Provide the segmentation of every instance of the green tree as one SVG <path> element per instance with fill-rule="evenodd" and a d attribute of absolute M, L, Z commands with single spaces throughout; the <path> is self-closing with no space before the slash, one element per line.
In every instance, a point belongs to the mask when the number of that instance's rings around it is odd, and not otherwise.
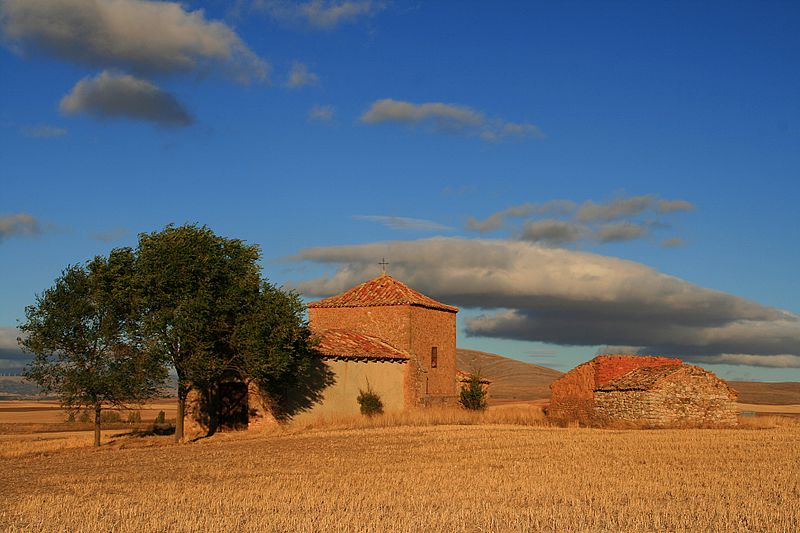
<path fill-rule="evenodd" d="M 297 294 L 272 285 L 263 280 L 255 305 L 242 315 L 236 331 L 234 346 L 237 353 L 232 365 L 241 377 L 255 381 L 261 392 L 272 399 L 276 415 L 281 416 L 284 408 L 292 409 L 286 405 L 287 396 L 303 394 L 302 388 L 308 384 L 300 382 L 307 379 L 316 352 L 309 327 L 305 319 L 305 306 Z M 321 385 L 327 384 L 323 378 Z"/>
<path fill-rule="evenodd" d="M 485 410 L 487 406 L 486 395 L 486 391 L 482 383 L 481 377 L 479 373 L 471 373 L 466 385 L 461 388 L 459 402 L 465 408 L 471 410 Z"/>
<path fill-rule="evenodd" d="M 44 391 L 56 393 L 64 407 L 72 410 L 86 408 L 94 411 L 94 445 L 100 446 L 101 411 L 106 406 L 144 400 L 156 394 L 165 375 L 160 366 L 142 350 L 130 297 L 130 283 L 133 266 L 133 254 L 128 248 L 113 251 L 108 259 L 97 257 L 85 266 L 68 266 L 52 287 L 37 295 L 35 304 L 26 308 L 26 321 L 19 327 L 25 336 L 18 340 L 22 348 L 35 356 L 24 372 L 27 379 L 38 384 Z"/>
<path fill-rule="evenodd" d="M 237 356 L 234 334 L 259 305 L 261 281 L 257 262 L 260 254 L 258 246 L 246 244 L 240 240 L 218 237 L 206 226 L 186 225 L 176 227 L 170 224 L 163 231 L 140 235 L 136 255 L 136 269 L 135 298 L 140 315 L 141 331 L 149 352 L 177 373 L 178 398 L 175 439 L 180 442 L 183 438 L 183 426 L 186 397 L 191 388 L 208 389 L 221 379 L 225 372 L 236 366 Z"/>

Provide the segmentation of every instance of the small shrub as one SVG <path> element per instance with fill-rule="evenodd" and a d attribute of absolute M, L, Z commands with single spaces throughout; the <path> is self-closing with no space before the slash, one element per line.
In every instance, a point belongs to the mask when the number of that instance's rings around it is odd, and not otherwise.
<path fill-rule="evenodd" d="M 480 375 L 476 373 L 471 375 L 469 381 L 461 388 L 459 402 L 466 409 L 480 411 L 485 410 L 487 406 L 486 395 L 486 391 L 481 383 Z"/>
<path fill-rule="evenodd" d="M 81 411 L 78 420 L 81 423 L 88 423 L 92 422 L 92 420 L 88 411 Z"/>
<path fill-rule="evenodd" d="M 68 423 L 75 423 L 76 421 L 76 412 L 74 411 L 69 411 L 67 414 L 65 422 Z"/>
<path fill-rule="evenodd" d="M 359 393 L 357 400 L 360 406 L 360 411 L 362 415 L 369 417 L 381 414 L 383 414 L 383 405 L 379 395 L 372 390 L 368 385 L 368 386 L 366 391 L 359 389 Z"/>
<path fill-rule="evenodd" d="M 161 410 L 156 417 L 154 423 L 156 425 L 165 425 L 166 423 L 165 412 Z"/>
<path fill-rule="evenodd" d="M 105 410 L 101 412 L 101 423 L 117 423 L 122 421 L 120 414 L 116 411 Z"/>
<path fill-rule="evenodd" d="M 130 424 L 137 424 L 141 423 L 141 415 L 140 411 L 130 411 L 127 418 L 127 423 Z"/>

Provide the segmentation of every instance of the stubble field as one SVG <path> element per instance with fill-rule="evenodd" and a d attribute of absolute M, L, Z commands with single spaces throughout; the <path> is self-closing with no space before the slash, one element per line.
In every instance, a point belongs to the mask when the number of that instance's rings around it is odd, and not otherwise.
<path fill-rule="evenodd" d="M 191 444 L 173 445 L 167 437 L 115 439 L 111 445 L 97 450 L 78 448 L 47 452 L 33 451 L 0 458 L 0 529 L 12 531 L 364 531 L 799 531 L 800 527 L 800 427 L 791 421 L 758 424 L 767 428 L 724 430 L 605 430 L 536 426 L 535 418 L 518 417 L 526 425 L 500 424 L 501 415 L 483 420 L 452 420 L 461 424 L 425 425 L 437 420 L 422 421 L 414 426 L 376 423 L 331 429 L 299 429 L 262 434 L 223 434 Z"/>

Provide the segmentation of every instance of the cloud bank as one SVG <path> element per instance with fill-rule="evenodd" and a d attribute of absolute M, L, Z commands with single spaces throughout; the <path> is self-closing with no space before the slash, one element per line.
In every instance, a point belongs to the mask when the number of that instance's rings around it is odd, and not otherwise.
<path fill-rule="evenodd" d="M 139 0 L 6 0 L 0 6 L 0 26 L 6 39 L 22 50 L 37 52 L 91 67 L 124 69 L 142 75 L 165 74 L 194 71 L 200 73 L 217 71 L 244 83 L 266 79 L 267 65 L 247 47 L 233 30 L 222 22 L 206 20 L 202 10 L 186 11 L 181 3 Z"/>
<path fill-rule="evenodd" d="M 542 203 L 526 203 L 510 207 L 494 213 L 482 220 L 471 217 L 466 222 L 467 229 L 483 233 L 504 229 L 510 219 L 526 219 L 516 237 L 522 240 L 553 246 L 567 245 L 581 241 L 588 241 L 602 244 L 635 240 L 649 236 L 654 229 L 662 229 L 669 226 L 660 220 L 673 213 L 694 210 L 694 205 L 683 199 L 667 200 L 653 195 L 619 197 L 605 203 L 597 203 L 591 200 L 579 204 L 570 200 L 554 200 Z M 662 247 L 676 247 L 685 243 L 682 239 L 675 237 L 660 242 Z M 535 219 L 541 216 L 548 216 L 551 218 Z M 645 215 L 652 218 L 643 219 Z"/>
<path fill-rule="evenodd" d="M 311 248 L 301 251 L 295 259 L 338 266 L 335 275 L 300 283 L 299 290 L 311 296 L 331 296 L 375 275 L 375 257 L 387 257 L 392 265 L 392 274 L 428 295 L 459 306 L 484 309 L 487 313 L 465 321 L 468 335 L 585 346 L 622 345 L 639 347 L 644 352 L 678 356 L 688 360 L 768 366 L 796 366 L 800 353 L 800 317 L 783 310 L 767 307 L 740 297 L 691 284 L 638 263 L 596 254 L 548 247 L 521 241 L 464 239 L 440 237 L 415 241 L 397 241 L 349 246 Z"/>
<path fill-rule="evenodd" d="M 20 373 L 31 360 L 33 356 L 23 353 L 16 340 L 20 333 L 16 328 L 8 327 L 0 327 L 0 373 L 9 373 L 16 374 Z"/>
<path fill-rule="evenodd" d="M 372 125 L 388 123 L 397 123 L 410 125 L 428 124 L 437 132 L 475 132 L 482 140 L 497 141 L 511 137 L 533 137 L 540 138 L 544 136 L 537 127 L 531 124 L 518 124 L 495 119 L 487 119 L 485 115 L 467 106 L 437 102 L 423 103 L 419 104 L 391 99 L 384 99 L 373 102 L 360 118 L 361 122 Z"/>
<path fill-rule="evenodd" d="M 60 109 L 64 114 L 77 114 L 84 113 L 104 118 L 124 118 L 154 122 L 164 126 L 187 126 L 193 124 L 193 118 L 175 97 L 147 81 L 132 76 L 105 71 L 94 78 L 85 78 L 77 83 L 70 92 L 61 100 Z"/>

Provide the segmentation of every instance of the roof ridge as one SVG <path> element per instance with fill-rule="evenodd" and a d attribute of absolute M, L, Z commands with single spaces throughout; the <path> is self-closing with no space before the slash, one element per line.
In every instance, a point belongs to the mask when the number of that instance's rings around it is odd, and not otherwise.
<path fill-rule="evenodd" d="M 416 306 L 457 313 L 458 308 L 437 301 L 419 292 L 384 272 L 378 276 L 353 287 L 340 294 L 309 303 L 307 307 L 314 308 L 337 307 L 357 307 L 407 305 Z"/>

